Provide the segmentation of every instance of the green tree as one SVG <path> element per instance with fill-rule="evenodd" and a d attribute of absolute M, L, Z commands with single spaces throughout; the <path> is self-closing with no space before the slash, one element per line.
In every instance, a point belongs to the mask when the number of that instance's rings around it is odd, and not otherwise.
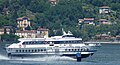
<path fill-rule="evenodd" d="M 3 34 L 1 37 L 2 40 L 7 41 L 17 41 L 17 40 L 19 37 L 15 35 L 11 34 Z"/>

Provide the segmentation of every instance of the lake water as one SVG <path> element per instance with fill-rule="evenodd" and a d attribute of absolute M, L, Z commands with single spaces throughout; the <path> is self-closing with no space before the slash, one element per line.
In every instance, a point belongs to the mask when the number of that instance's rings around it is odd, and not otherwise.
<path fill-rule="evenodd" d="M 40 57 L 36 58 L 28 58 L 20 59 L 22 58 L 12 59 L 12 60 L 8 58 L 6 54 L 4 49 L 2 48 L 0 48 L 0 65 L 120 65 L 120 44 L 102 44 L 102 47 L 92 56 L 84 59 L 83 58 L 81 62 L 76 62 L 76 60 L 68 57 L 58 57 L 60 56 L 56 57 L 57 56 L 50 57 L 38 58 Z"/>

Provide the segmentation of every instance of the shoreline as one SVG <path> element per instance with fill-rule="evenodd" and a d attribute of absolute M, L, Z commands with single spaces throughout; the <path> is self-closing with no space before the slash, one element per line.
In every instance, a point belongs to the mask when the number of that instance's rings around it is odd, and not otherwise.
<path fill-rule="evenodd" d="M 97 43 L 100 44 L 98 43 L 103 44 L 120 44 L 120 41 L 87 41 L 83 43 Z M 2 45 L 7 44 L 11 44 L 15 42 L 7 41 L 5 42 L 0 42 L 0 44 L 4 44 Z"/>
<path fill-rule="evenodd" d="M 100 41 L 101 42 L 97 41 L 88 41 L 84 43 L 96 43 L 107 44 L 120 44 L 120 41 L 115 41 L 111 42 L 113 41 L 108 42 L 104 42 Z"/>

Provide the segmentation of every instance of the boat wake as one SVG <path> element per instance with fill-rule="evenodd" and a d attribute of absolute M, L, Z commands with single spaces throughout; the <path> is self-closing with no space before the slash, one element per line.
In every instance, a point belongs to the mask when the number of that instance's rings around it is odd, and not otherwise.
<path fill-rule="evenodd" d="M 6 56 L 0 54 L 0 60 L 8 60 L 10 59 Z"/>
<path fill-rule="evenodd" d="M 46 56 L 44 57 L 31 58 L 16 58 L 11 60 L 16 60 L 29 61 L 74 61 L 75 59 L 69 57 L 63 56 L 64 57 L 58 56 Z"/>
<path fill-rule="evenodd" d="M 73 61 L 77 60 L 69 57 L 64 56 L 60 57 L 62 56 L 48 56 L 42 57 L 38 57 L 32 58 L 34 57 L 28 58 L 29 57 L 25 58 L 27 57 L 19 58 L 10 58 L 6 56 L 0 54 L 0 60 L 4 60 L 13 61 L 33 61 L 33 62 L 37 61 L 35 62 L 40 61 Z"/>

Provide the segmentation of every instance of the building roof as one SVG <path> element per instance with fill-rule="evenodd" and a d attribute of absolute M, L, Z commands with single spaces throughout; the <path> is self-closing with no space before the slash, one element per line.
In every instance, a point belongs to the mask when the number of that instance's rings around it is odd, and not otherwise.
<path fill-rule="evenodd" d="M 3 27 L 1 30 L 0 28 L 0 32 L 4 32 L 5 31 Z M 6 32 L 10 32 L 10 29 L 6 29 Z"/>
<path fill-rule="evenodd" d="M 3 8 L 4 13 L 5 12 L 10 10 L 7 8 Z"/>
<path fill-rule="evenodd" d="M 78 21 L 84 21 L 84 19 L 78 19 Z"/>
<path fill-rule="evenodd" d="M 95 36 L 99 37 L 102 36 L 104 37 L 105 36 L 111 36 L 107 34 L 99 34 Z"/>
<path fill-rule="evenodd" d="M 48 29 L 42 28 L 38 28 L 37 31 L 48 31 Z"/>
<path fill-rule="evenodd" d="M 19 20 L 27 19 L 29 20 L 31 19 L 25 16 L 22 17 L 16 19 Z"/>
<path fill-rule="evenodd" d="M 22 31 L 20 30 L 16 30 L 16 33 L 36 33 L 36 30 L 26 30 Z"/>
<path fill-rule="evenodd" d="M 56 2 L 58 0 L 48 0 L 51 1 L 55 1 Z"/>
<path fill-rule="evenodd" d="M 94 18 L 84 18 L 84 20 L 94 20 Z"/>
<path fill-rule="evenodd" d="M 118 38 L 119 37 L 120 39 L 120 35 L 115 36 Z"/>
<path fill-rule="evenodd" d="M 99 19 L 99 21 L 109 21 L 106 19 Z"/>
<path fill-rule="evenodd" d="M 102 8 L 111 8 L 108 6 L 101 6 L 103 7 L 99 7 Z"/>
<path fill-rule="evenodd" d="M 4 29 L 0 29 L 0 32 L 4 32 Z"/>

